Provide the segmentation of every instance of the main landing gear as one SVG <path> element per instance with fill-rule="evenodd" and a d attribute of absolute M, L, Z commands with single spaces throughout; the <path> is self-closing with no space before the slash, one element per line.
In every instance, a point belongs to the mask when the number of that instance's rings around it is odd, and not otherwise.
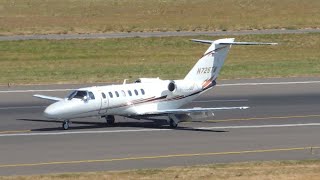
<path fill-rule="evenodd" d="M 70 121 L 68 120 L 64 120 L 62 124 L 62 128 L 65 130 L 69 129 L 69 125 Z"/>
<path fill-rule="evenodd" d="M 105 116 L 105 118 L 108 126 L 109 125 L 114 125 L 115 121 L 115 120 L 114 116 L 110 115 L 109 115 Z"/>
<path fill-rule="evenodd" d="M 170 127 L 174 129 L 177 128 L 178 124 L 179 123 L 175 122 L 171 117 L 169 120 L 169 123 Z"/>

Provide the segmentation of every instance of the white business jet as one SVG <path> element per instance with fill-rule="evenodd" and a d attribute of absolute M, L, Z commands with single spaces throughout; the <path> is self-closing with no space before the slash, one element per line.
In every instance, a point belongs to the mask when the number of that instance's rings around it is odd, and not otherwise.
<path fill-rule="evenodd" d="M 184 79 L 178 80 L 162 80 L 158 78 L 141 78 L 132 83 L 125 83 L 118 85 L 96 86 L 77 89 L 65 98 L 61 98 L 42 95 L 33 95 L 36 97 L 49 100 L 56 101 L 45 109 L 44 116 L 51 119 L 55 119 L 63 121 L 62 126 L 65 130 L 69 128 L 70 119 L 96 116 L 105 118 L 108 125 L 114 124 L 115 120 L 114 115 L 138 119 L 149 118 L 156 116 L 161 116 L 166 117 L 171 128 L 176 128 L 179 122 L 190 120 L 195 117 L 204 117 L 212 115 L 214 111 L 244 109 L 250 108 L 245 106 L 241 107 L 222 107 L 202 108 L 198 107 L 186 109 L 178 109 L 182 106 L 189 103 L 203 93 L 212 88 L 216 85 L 216 80 L 223 65 L 228 52 L 232 45 L 274 45 L 277 43 L 241 42 L 234 42 L 234 38 L 227 39 L 220 39 L 215 41 L 205 40 L 199 40 L 193 39 L 192 41 L 201 43 L 210 44 L 210 46 L 200 59 L 185 77 Z"/>

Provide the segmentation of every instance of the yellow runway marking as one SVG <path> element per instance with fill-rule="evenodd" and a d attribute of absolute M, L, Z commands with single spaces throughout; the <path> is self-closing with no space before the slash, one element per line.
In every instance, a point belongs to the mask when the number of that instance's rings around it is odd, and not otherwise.
<path fill-rule="evenodd" d="M 221 122 L 238 121 L 243 121 L 256 120 L 260 120 L 277 119 L 281 119 L 298 118 L 303 118 L 316 117 L 320 117 L 320 115 L 306 115 L 302 116 L 303 115 L 299 116 L 281 116 L 269 117 L 265 117 L 249 118 L 245 118 L 233 119 L 217 120 L 207 120 L 204 122 Z"/>
<path fill-rule="evenodd" d="M 0 168 L 13 167 L 26 167 L 33 166 L 52 165 L 73 164 L 91 163 L 112 162 L 120 161 L 139 160 L 155 159 L 168 158 L 187 157 L 204 156 L 225 155 L 235 155 L 239 154 L 258 153 L 277 152 L 294 151 L 309 150 L 312 154 L 312 150 L 319 149 L 320 149 L 320 145 L 319 147 L 307 147 L 285 148 L 273 149 L 251 150 L 244 151 L 222 152 L 215 152 L 205 153 L 185 154 L 181 154 L 165 155 L 155 156 L 133 157 L 122 158 L 106 159 L 89 160 L 67 161 L 45 162 L 36 163 L 14 164 L 6 164 L 0 165 Z"/>
<path fill-rule="evenodd" d="M 31 132 L 31 130 L 14 130 L 16 131 L 12 130 L 14 131 L 0 131 L 0 134 L 7 134 L 16 133 L 20 133 Z"/>

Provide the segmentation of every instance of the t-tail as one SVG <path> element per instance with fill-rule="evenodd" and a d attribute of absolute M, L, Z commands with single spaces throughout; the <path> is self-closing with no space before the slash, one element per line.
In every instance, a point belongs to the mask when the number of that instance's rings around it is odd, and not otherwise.
<path fill-rule="evenodd" d="M 213 41 L 209 40 L 204 40 L 192 39 L 192 41 L 201 43 L 210 44 L 210 46 L 207 50 L 190 71 L 186 76 L 184 80 L 200 83 L 202 84 L 203 89 L 205 89 L 215 85 L 215 82 L 224 63 L 228 53 L 232 45 L 275 45 L 278 43 L 271 43 L 249 42 L 234 42 L 234 38 L 228 38 L 226 39 L 221 39 Z"/>

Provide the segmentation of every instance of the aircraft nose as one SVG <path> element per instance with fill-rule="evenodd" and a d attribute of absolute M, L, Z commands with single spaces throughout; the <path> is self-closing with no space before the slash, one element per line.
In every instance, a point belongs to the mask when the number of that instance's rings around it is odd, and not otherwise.
<path fill-rule="evenodd" d="M 66 108 L 64 103 L 62 102 L 57 102 L 55 103 L 54 103 L 48 106 L 45 110 L 43 114 L 46 117 L 52 119 L 58 119 L 63 118 L 64 113 L 65 115 L 65 110 Z"/>
<path fill-rule="evenodd" d="M 49 105 L 45 110 L 43 114 L 45 117 L 50 118 L 54 118 L 52 119 L 56 118 L 57 113 L 56 110 L 55 106 L 51 105 Z"/>

